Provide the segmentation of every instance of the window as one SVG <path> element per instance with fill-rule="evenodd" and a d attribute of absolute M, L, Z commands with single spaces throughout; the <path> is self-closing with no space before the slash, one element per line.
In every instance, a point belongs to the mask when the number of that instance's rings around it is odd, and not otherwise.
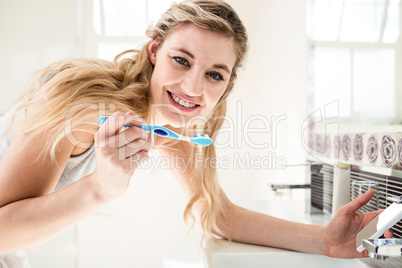
<path fill-rule="evenodd" d="M 339 117 L 348 122 L 381 123 L 401 123 L 402 119 L 399 99 L 402 95 L 401 81 L 396 74 L 402 71 L 401 55 L 400 20 L 401 9 L 400 0 L 307 0 L 307 34 L 309 42 L 310 52 L 308 61 L 309 69 L 309 103 L 312 112 L 336 100 L 339 100 Z"/>
<path fill-rule="evenodd" d="M 93 0 L 91 8 L 93 14 L 90 32 L 92 32 L 92 49 L 96 49 L 96 53 L 91 53 L 94 57 L 111 60 L 119 53 L 128 49 L 138 49 L 149 39 L 146 37 L 145 32 L 149 24 L 158 20 L 162 13 L 166 11 L 173 2 L 179 2 L 172 0 Z"/>

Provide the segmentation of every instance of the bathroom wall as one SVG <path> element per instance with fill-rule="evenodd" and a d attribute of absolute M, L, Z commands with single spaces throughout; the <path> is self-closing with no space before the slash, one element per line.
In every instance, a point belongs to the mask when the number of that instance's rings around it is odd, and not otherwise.
<path fill-rule="evenodd" d="M 229 99 L 228 116 L 233 119 L 235 133 L 231 133 L 235 141 L 217 152 L 222 158 L 239 159 L 228 168 L 223 165 L 219 170 L 222 186 L 231 199 L 241 199 L 246 198 L 261 199 L 274 198 L 273 192 L 269 191 L 269 183 L 305 183 L 305 167 L 286 167 L 286 165 L 300 164 L 304 162 L 305 152 L 301 142 L 302 125 L 306 117 L 306 78 L 306 53 L 307 49 L 305 33 L 306 7 L 306 1 L 294 0 L 246 1 L 236 0 L 229 0 L 244 21 L 248 31 L 250 42 L 250 51 L 243 69 L 240 73 L 238 81 L 233 94 Z M 229 141 L 227 130 L 222 133 L 221 144 Z M 246 167 L 240 169 L 242 162 L 249 154 L 250 160 Z M 230 124 L 223 124 L 227 129 Z M 232 167 L 238 163 L 237 168 Z"/>
<path fill-rule="evenodd" d="M 76 34 L 77 6 L 77 1 L 57 0 L 52 1 L 48 0 L 38 0 L 36 1 L 24 0 L 18 1 L 0 1 L 0 35 L 1 41 L 0 48 L 0 56 L 1 60 L 0 67 L 1 80 L 0 91 L 0 114 L 6 113 L 10 105 L 20 94 L 33 72 L 55 61 L 63 58 L 76 56 L 77 42 Z"/>

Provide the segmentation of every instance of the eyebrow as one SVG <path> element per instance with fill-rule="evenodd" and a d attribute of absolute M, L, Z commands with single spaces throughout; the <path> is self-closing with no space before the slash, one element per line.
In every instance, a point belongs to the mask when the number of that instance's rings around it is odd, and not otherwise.
<path fill-rule="evenodd" d="M 214 64 L 213 67 L 219 69 L 221 69 L 225 71 L 230 74 L 230 70 L 229 69 L 225 64 Z M 194 55 L 188 51 L 182 48 L 177 48 L 179 49 L 175 49 L 189 56 L 190 58 L 195 59 Z"/>
<path fill-rule="evenodd" d="M 221 69 L 225 71 L 230 74 L 230 70 L 229 69 L 226 65 L 222 64 L 214 64 L 213 67 L 219 69 Z"/>

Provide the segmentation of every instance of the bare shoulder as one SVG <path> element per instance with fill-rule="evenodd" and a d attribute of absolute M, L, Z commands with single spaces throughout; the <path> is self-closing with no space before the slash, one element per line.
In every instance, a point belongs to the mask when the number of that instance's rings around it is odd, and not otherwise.
<path fill-rule="evenodd" d="M 94 133 L 97 131 L 98 125 L 88 122 L 96 119 L 88 117 L 84 122 L 71 131 L 72 136 L 64 135 L 55 145 L 54 158 L 49 151 L 43 152 L 44 148 L 48 142 L 48 137 L 53 135 L 52 129 L 42 131 L 37 134 L 27 134 L 21 131 L 15 134 L 11 143 L 0 162 L 0 170 L 1 174 L 0 185 L 0 207 L 15 201 L 40 196 L 51 193 L 56 185 L 71 156 L 82 154 L 89 148 L 93 141 Z M 74 68 L 70 68 L 59 73 L 41 86 L 46 87 L 74 71 Z M 29 107 L 26 112 L 28 117 L 30 112 Z M 29 140 L 28 144 L 24 143 Z"/>
<path fill-rule="evenodd" d="M 94 141 L 94 136 L 99 127 L 97 124 L 97 119 L 96 115 L 92 115 L 88 114 L 83 121 L 73 127 L 69 127 L 68 125 L 65 125 L 65 129 L 66 139 L 73 147 L 71 154 L 71 156 L 76 156 L 81 154 L 85 152 L 91 146 Z M 48 81 L 41 86 L 45 89 L 51 87 L 55 84 L 64 79 L 68 76 L 80 69 L 82 67 L 70 67 L 58 73 Z M 69 124 L 66 121 L 65 124 Z"/>
<path fill-rule="evenodd" d="M 97 123 L 97 119 L 98 119 L 96 115 L 92 115 L 88 117 L 82 122 L 73 128 L 71 132 L 66 134 L 66 137 L 73 146 L 74 146 L 72 151 L 71 156 L 76 156 L 84 153 L 87 149 L 91 147 L 94 141 L 94 137 L 96 132 L 98 131 L 99 127 Z"/>
<path fill-rule="evenodd" d="M 15 201 L 39 196 L 47 194 L 53 191 L 61 174 L 65 167 L 74 147 L 65 137 L 56 146 L 55 158 L 53 161 L 50 153 L 41 154 L 47 139 L 47 133 L 35 136 L 31 140 L 21 151 L 21 145 L 27 138 L 26 134 L 22 133 L 17 133 L 13 139 L 8 149 L 0 162 L 0 170 L 1 174 L 0 187 L 0 207 Z M 39 154 L 42 157 L 38 158 Z"/>

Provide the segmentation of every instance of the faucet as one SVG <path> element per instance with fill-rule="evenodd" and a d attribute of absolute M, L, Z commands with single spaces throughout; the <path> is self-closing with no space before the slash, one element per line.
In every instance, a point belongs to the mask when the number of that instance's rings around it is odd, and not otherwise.
<path fill-rule="evenodd" d="M 384 260 L 388 258 L 389 257 L 395 257 L 402 256 L 402 239 L 397 239 L 393 238 L 395 239 L 364 239 L 363 242 L 363 247 L 368 250 L 369 256 L 371 258 L 379 260 Z"/>
<path fill-rule="evenodd" d="M 275 191 L 275 192 L 279 189 L 307 189 L 311 188 L 311 184 L 309 183 L 305 183 L 307 184 L 271 184 L 271 190 Z M 286 165 L 286 168 L 294 167 L 307 166 L 319 166 L 323 164 L 320 162 L 309 162 L 307 163 L 303 163 L 288 165 Z"/>
<path fill-rule="evenodd" d="M 276 191 L 279 189 L 302 189 L 311 188 L 311 185 L 309 184 L 271 184 L 271 190 Z"/>
<path fill-rule="evenodd" d="M 385 231 L 393 226 L 402 219 L 402 196 L 392 196 L 387 198 L 387 199 L 394 202 L 358 233 L 356 240 L 356 244 L 358 251 L 362 251 L 363 249 L 367 249 L 371 258 L 379 260 L 384 260 L 389 257 L 402 256 L 402 238 L 386 239 L 378 239 Z"/>

